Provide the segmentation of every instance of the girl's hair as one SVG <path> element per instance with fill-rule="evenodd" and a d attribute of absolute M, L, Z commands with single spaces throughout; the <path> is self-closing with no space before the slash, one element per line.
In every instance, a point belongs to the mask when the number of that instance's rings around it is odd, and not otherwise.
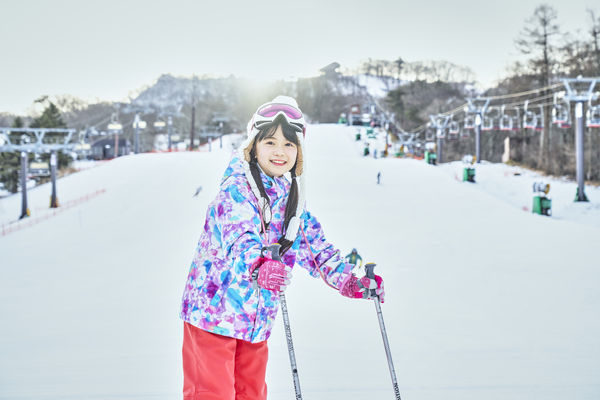
<path fill-rule="evenodd" d="M 289 141 L 299 147 L 299 141 L 295 130 L 283 123 L 275 123 L 259 131 L 255 139 L 250 152 L 250 156 L 251 160 L 249 164 L 251 173 L 262 196 L 266 201 L 270 203 L 269 197 L 266 193 L 262 180 L 260 176 L 260 172 L 256 155 L 256 146 L 258 142 L 274 136 L 278 126 L 281 126 L 284 137 Z M 298 185 L 295 178 L 295 173 L 296 163 L 290 171 L 292 180 L 285 211 L 284 221 L 282 227 L 282 232 L 278 242 L 281 245 L 280 252 L 281 257 L 290 248 L 293 242 L 284 238 L 290 220 L 294 215 L 298 202 Z M 269 226 L 266 223 L 266 228 Z"/>

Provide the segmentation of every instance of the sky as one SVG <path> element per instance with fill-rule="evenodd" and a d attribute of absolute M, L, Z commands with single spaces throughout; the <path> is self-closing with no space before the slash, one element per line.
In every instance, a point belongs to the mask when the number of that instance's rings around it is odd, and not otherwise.
<path fill-rule="evenodd" d="M 3 0 L 1 8 L 3 18 L 0 27 L 0 47 L 3 55 L 0 70 L 0 112 L 29 113 L 34 100 L 42 95 L 71 95 L 87 100 L 124 101 L 165 73 L 181 76 L 204 75 L 223 76 L 232 75 L 260 80 L 290 79 L 318 75 L 321 67 L 335 61 L 345 68 L 355 68 L 367 58 L 393 60 L 402 57 L 405 61 L 444 60 L 470 67 L 483 86 L 488 86 L 504 75 L 507 66 L 519 58 L 514 41 L 540 1 L 526 0 L 485 1 L 477 0 L 438 1 L 373 0 L 369 1 L 309 0 L 286 2 L 271 0 L 243 1 L 131 0 L 79 1 L 75 0 Z M 585 34 L 590 26 L 589 7 L 600 15 L 600 7 L 590 0 L 548 0 L 558 13 L 558 22 L 564 32 Z"/>

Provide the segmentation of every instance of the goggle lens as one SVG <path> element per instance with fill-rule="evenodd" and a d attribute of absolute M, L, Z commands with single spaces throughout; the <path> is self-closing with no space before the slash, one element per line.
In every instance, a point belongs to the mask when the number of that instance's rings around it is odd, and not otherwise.
<path fill-rule="evenodd" d="M 296 108 L 289 105 L 283 104 L 269 104 L 257 111 L 257 114 L 263 117 L 269 118 L 274 116 L 280 112 L 282 112 L 289 118 L 293 120 L 297 120 L 302 118 L 302 113 Z"/>

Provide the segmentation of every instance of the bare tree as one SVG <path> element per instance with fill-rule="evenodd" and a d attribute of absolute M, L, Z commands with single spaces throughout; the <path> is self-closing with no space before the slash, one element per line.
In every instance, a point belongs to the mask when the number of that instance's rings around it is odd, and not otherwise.
<path fill-rule="evenodd" d="M 559 27 L 556 22 L 557 18 L 556 10 L 547 4 L 543 4 L 535 8 L 533 15 L 526 21 L 526 25 L 521 32 L 520 37 L 516 41 L 516 45 L 522 54 L 529 56 L 528 64 L 534 74 L 538 78 L 540 86 L 549 86 L 554 62 L 555 64 L 554 55 L 556 48 L 553 42 L 553 37 L 560 33 Z M 547 166 L 549 155 L 551 151 L 550 122 L 550 109 L 547 107 L 544 114 L 544 128 L 540 135 L 540 142 L 538 158 L 538 167 Z"/>
<path fill-rule="evenodd" d="M 600 35 L 600 17 L 596 18 L 593 9 L 588 9 L 588 13 L 590 14 L 592 24 L 590 32 L 593 40 L 592 44 L 593 48 L 594 56 L 596 64 L 596 75 L 600 75 L 600 51 L 599 47 Z"/>
<path fill-rule="evenodd" d="M 396 78 L 399 82 L 403 69 L 405 61 L 400 57 L 393 62 L 394 63 L 396 75 Z"/>

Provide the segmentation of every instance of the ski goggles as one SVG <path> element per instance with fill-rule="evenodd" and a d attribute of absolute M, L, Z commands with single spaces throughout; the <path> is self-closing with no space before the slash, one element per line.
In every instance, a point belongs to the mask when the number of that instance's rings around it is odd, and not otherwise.
<path fill-rule="evenodd" d="M 287 124 L 293 128 L 298 132 L 305 134 L 305 123 L 302 112 L 297 108 L 291 105 L 282 103 L 267 103 L 259 108 L 255 114 L 254 125 L 257 129 L 264 125 L 272 123 L 280 116 L 284 118 Z"/>

